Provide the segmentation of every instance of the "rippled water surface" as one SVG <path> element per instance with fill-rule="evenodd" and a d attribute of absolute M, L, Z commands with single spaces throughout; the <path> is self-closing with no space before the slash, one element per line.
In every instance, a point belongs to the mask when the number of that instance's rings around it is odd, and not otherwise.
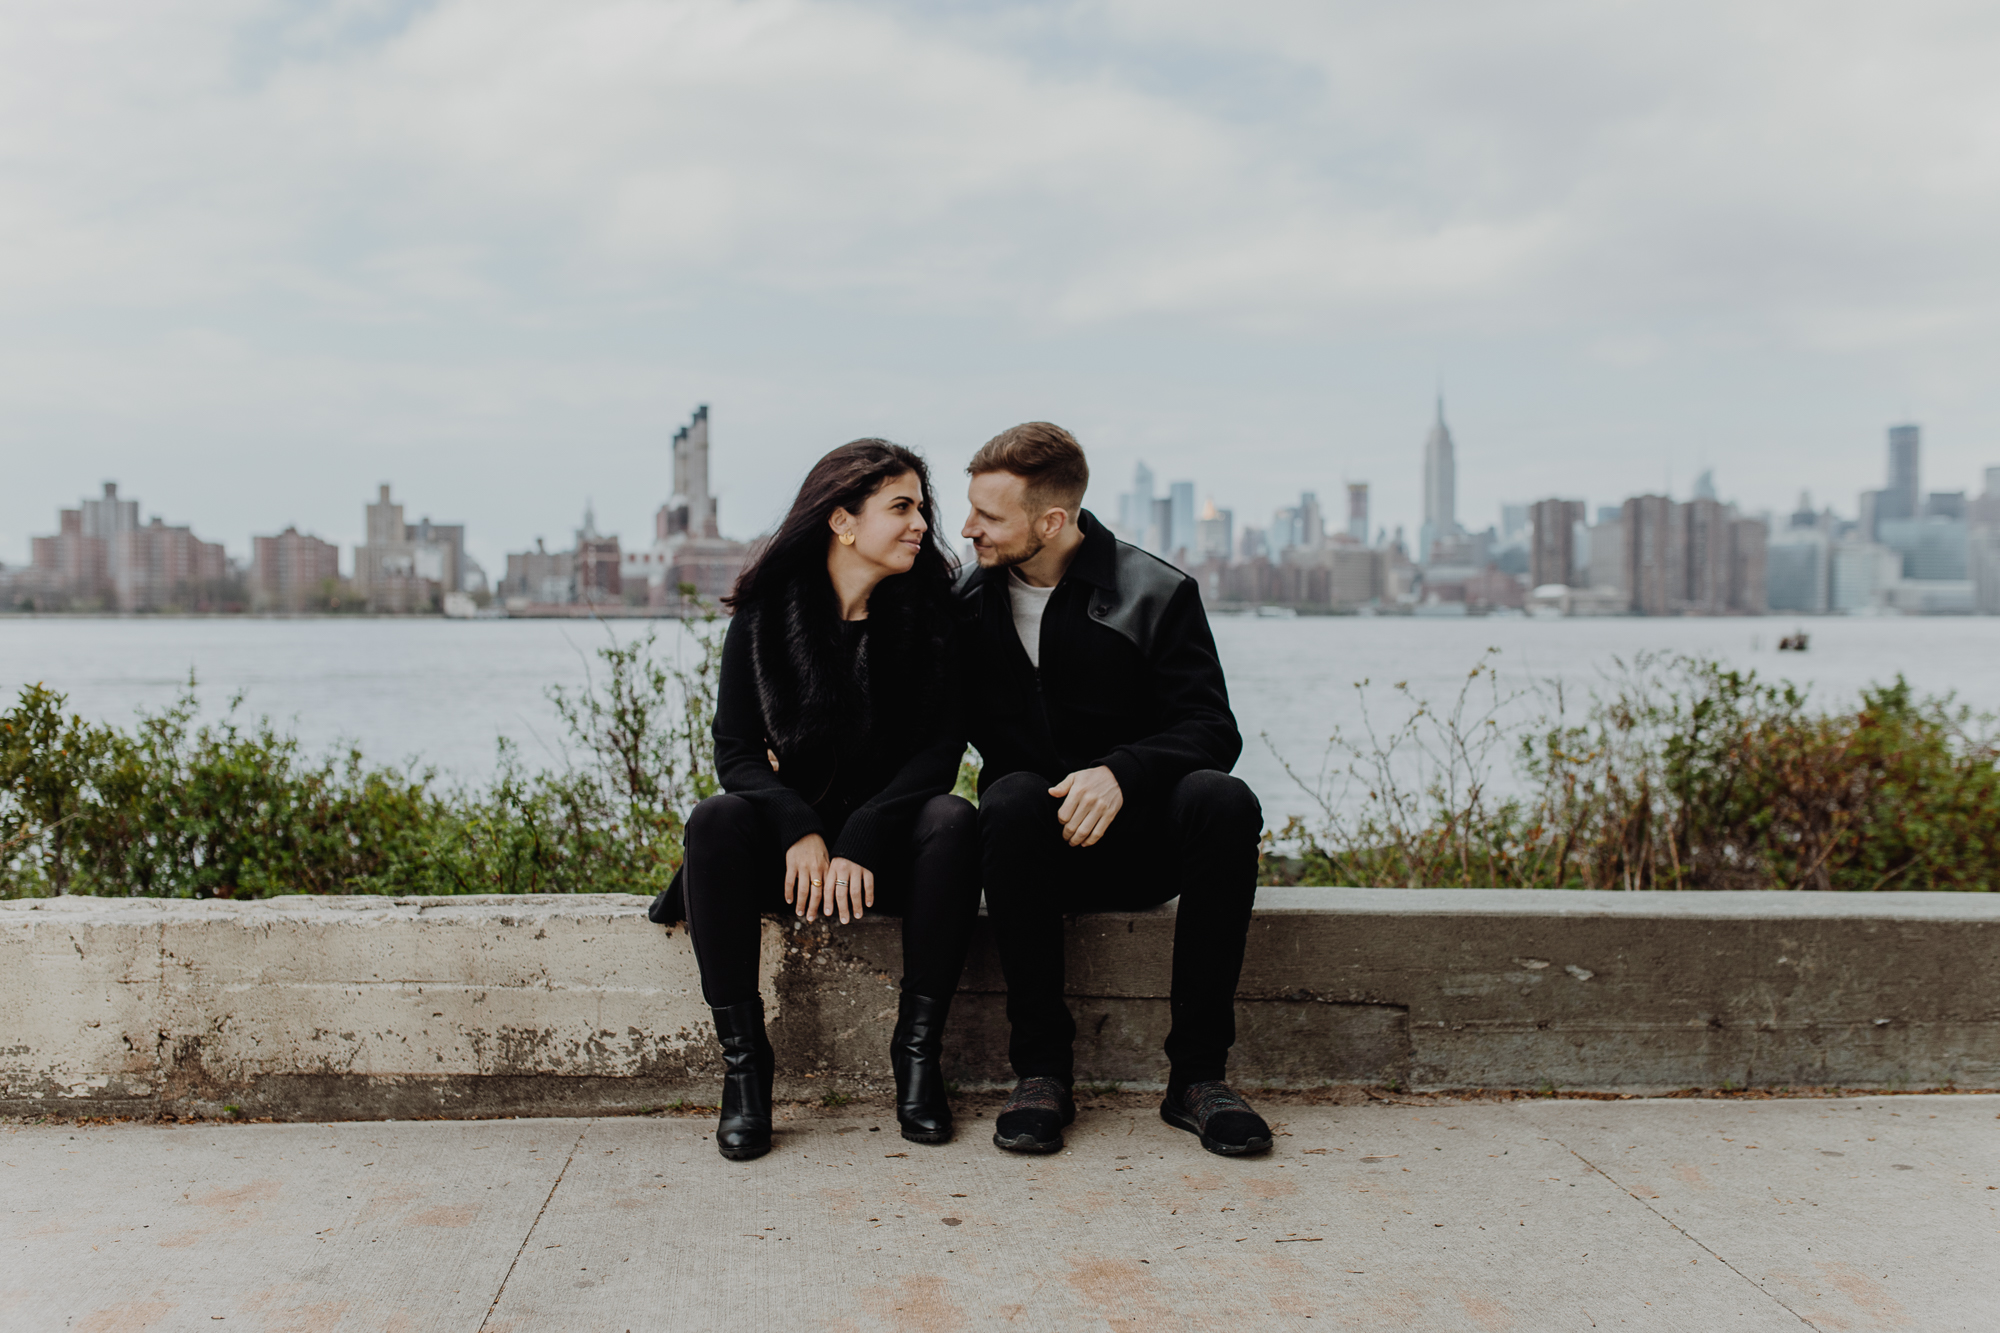
<path fill-rule="evenodd" d="M 169 701 L 192 670 L 212 711 L 239 690 L 249 711 L 271 714 L 315 748 L 353 741 L 375 760 L 417 760 L 473 780 L 491 771 L 496 737 L 512 737 L 532 763 L 561 764 L 560 732 L 544 693 L 549 685 L 583 683 L 595 645 L 643 631 L 639 626 L 546 621 L 449 622 L 438 620 L 239 620 L 0 618 L 0 682 L 7 690 L 38 679 L 69 694 L 74 709 L 118 722 Z M 1777 653 L 1776 639 L 1795 625 L 1789 620 L 1584 620 L 1349 618 L 1262 619 L 1225 615 L 1214 626 L 1247 746 L 1237 770 L 1256 788 L 1272 816 L 1302 808 L 1303 802 L 1259 734 L 1300 765 L 1315 767 L 1334 728 L 1352 731 L 1363 721 L 1354 682 L 1375 682 L 1377 722 L 1394 722 L 1403 711 L 1383 687 L 1406 680 L 1413 691 L 1443 701 L 1492 647 L 1504 682 L 1556 681 L 1587 690 L 1616 669 L 1616 660 L 1649 650 L 1696 653 L 1797 680 L 1828 704 L 1851 701 L 1865 685 L 1903 675 L 1925 692 L 1953 692 L 1982 709 L 2000 710 L 2000 618 L 1840 619 L 1805 622 L 1812 648 L 1805 654 Z M 659 639 L 668 652 L 680 643 L 678 626 L 664 624 Z"/>

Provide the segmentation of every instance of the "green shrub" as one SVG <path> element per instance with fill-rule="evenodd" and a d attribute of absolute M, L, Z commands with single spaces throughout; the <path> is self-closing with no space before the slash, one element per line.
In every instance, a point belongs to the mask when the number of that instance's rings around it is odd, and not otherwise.
<path fill-rule="evenodd" d="M 1474 669 L 1450 706 L 1438 709 L 1395 686 L 1408 703 L 1398 728 L 1333 739 L 1319 777 L 1294 778 L 1319 806 L 1317 818 L 1291 820 L 1273 839 L 1297 851 L 1282 878 L 1301 883 L 1650 889 L 1991 890 L 2000 886 L 2000 755 L 1989 719 L 1944 699 L 1918 699 L 1903 680 L 1870 689 L 1851 712 L 1814 712 L 1798 689 L 1697 658 L 1635 658 L 1607 695 L 1592 697 L 1580 721 L 1571 719 L 1560 687 L 1503 690 L 1490 660 Z M 1531 723 L 1508 723 L 1539 698 L 1545 706 Z M 1267 879 L 1286 862 L 1267 860 Z"/>
<path fill-rule="evenodd" d="M 569 734 L 571 763 L 559 772 L 529 772 L 503 740 L 495 777 L 484 786 L 445 786 L 433 772 L 368 766 L 358 752 L 314 760 L 266 719 L 244 720 L 239 695 L 219 721 L 200 724 L 193 680 L 174 704 L 123 730 L 64 713 L 65 697 L 40 685 L 28 686 L 0 720 L 0 894 L 18 897 L 63 894 L 254 897 L 281 892 L 423 894 L 611 891 L 654 893 L 665 886 L 681 860 L 684 819 L 695 802 L 716 790 L 711 732 L 722 629 L 712 614 L 692 623 L 696 646 L 692 665 L 664 659 L 653 634 L 598 650 L 602 676 L 581 689 L 550 691 Z"/>

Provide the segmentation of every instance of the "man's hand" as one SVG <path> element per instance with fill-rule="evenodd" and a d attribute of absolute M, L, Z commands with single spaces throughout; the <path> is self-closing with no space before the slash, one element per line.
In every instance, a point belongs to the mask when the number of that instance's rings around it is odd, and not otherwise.
<path fill-rule="evenodd" d="M 1072 846 L 1090 846 L 1100 840 L 1122 808 L 1124 796 L 1116 778 L 1108 767 L 1100 766 L 1069 774 L 1061 783 L 1049 789 L 1049 795 L 1064 798 L 1056 816 L 1063 827 L 1065 841 Z"/>
<path fill-rule="evenodd" d="M 787 850 L 784 895 L 788 904 L 796 903 L 796 916 L 813 917 L 823 901 L 830 914 L 833 904 L 832 886 L 828 878 L 829 858 L 827 846 L 821 834 L 813 833 L 800 838 Z"/>

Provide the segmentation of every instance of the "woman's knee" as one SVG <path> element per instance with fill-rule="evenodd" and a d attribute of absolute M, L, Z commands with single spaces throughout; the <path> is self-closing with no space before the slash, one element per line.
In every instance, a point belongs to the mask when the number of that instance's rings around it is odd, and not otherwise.
<path fill-rule="evenodd" d="M 722 793 L 707 798 L 698 803 L 690 814 L 686 825 L 686 843 L 691 853 L 698 845 L 741 841 L 756 835 L 758 822 L 755 807 L 740 795 Z"/>

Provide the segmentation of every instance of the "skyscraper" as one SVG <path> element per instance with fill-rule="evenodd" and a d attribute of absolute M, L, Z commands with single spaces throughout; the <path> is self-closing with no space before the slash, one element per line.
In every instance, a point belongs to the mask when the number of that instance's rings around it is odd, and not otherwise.
<path fill-rule="evenodd" d="M 1163 535 L 1164 554 L 1173 559 L 1191 559 L 1198 548 L 1194 484 L 1191 480 L 1171 482 L 1169 487 L 1170 515 L 1170 530 Z"/>
<path fill-rule="evenodd" d="M 655 537 L 651 550 L 621 550 L 619 554 L 618 594 L 622 596 L 642 580 L 646 585 L 646 602 L 653 607 L 686 610 L 691 606 L 682 589 L 692 587 L 695 602 L 714 603 L 730 591 L 748 558 L 749 546 L 720 536 L 718 500 L 710 488 L 710 408 L 700 404 L 687 424 L 677 430 L 672 441 L 672 497 L 655 513 Z"/>
<path fill-rule="evenodd" d="M 1155 480 L 1152 471 L 1141 461 L 1135 465 L 1132 490 L 1119 496 L 1118 534 L 1132 544 L 1151 550 L 1159 549 L 1159 540 L 1154 533 Z"/>
<path fill-rule="evenodd" d="M 1534 503 L 1530 508 L 1530 564 L 1531 586 L 1569 585 L 1581 561 L 1576 547 L 1576 533 L 1585 509 L 1584 502 L 1576 500 L 1550 499 Z"/>
<path fill-rule="evenodd" d="M 1456 471 L 1454 442 L 1444 419 L 1441 395 L 1437 401 L 1437 418 L 1424 447 L 1423 522 L 1420 534 L 1419 560 L 1428 561 L 1432 547 L 1438 540 L 1458 535 L 1459 527 L 1456 517 Z"/>
<path fill-rule="evenodd" d="M 679 428 L 672 441 L 673 496 L 656 517 L 656 538 L 662 540 L 681 535 L 701 539 L 719 539 L 718 506 L 709 486 L 709 451 L 708 408 L 705 404 L 697 408 L 689 424 Z"/>
<path fill-rule="evenodd" d="M 1916 423 L 1890 427 L 1888 434 L 1888 463 L 1886 485 L 1876 508 L 1876 520 L 1914 518 L 1918 516 L 1920 488 L 1920 428 Z"/>
<path fill-rule="evenodd" d="M 1347 484 L 1348 504 L 1346 531 L 1348 536 L 1364 545 L 1368 543 L 1369 523 L 1369 485 L 1365 482 Z"/>

